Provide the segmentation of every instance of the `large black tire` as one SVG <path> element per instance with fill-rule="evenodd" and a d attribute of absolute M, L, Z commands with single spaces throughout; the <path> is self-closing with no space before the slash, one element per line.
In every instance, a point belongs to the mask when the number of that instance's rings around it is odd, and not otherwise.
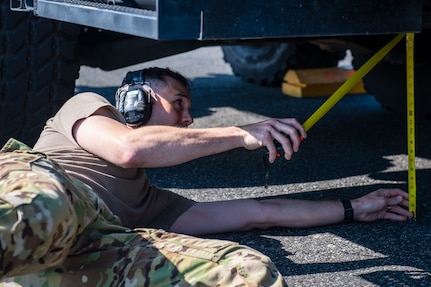
<path fill-rule="evenodd" d="M 318 46 L 303 42 L 305 43 L 284 43 L 247 45 L 225 46 L 222 47 L 225 62 L 229 63 L 234 74 L 249 82 L 265 85 L 279 85 L 288 69 L 316 68 L 323 67 L 333 67 L 337 66 L 338 62 L 344 55 L 321 50 Z"/>
<path fill-rule="evenodd" d="M 78 77 L 80 65 L 76 60 L 76 40 L 80 30 L 79 26 L 35 17 L 31 13 L 21 12 L 10 12 L 9 7 L 9 0 L 0 0 L 0 147 L 8 138 L 13 137 L 30 145 L 34 144 L 46 121 L 74 92 L 75 81 Z"/>
<path fill-rule="evenodd" d="M 407 92 L 406 87 L 406 59 L 405 42 L 402 40 L 398 47 L 392 51 L 365 76 L 363 80 L 365 88 L 368 92 L 374 96 L 385 109 L 397 114 L 404 116 L 406 115 Z M 415 65 L 414 75 L 415 81 L 414 85 L 415 99 L 415 114 L 418 119 L 431 119 L 431 44 L 428 39 L 430 35 L 429 31 L 425 31 L 415 36 L 415 53 L 414 51 Z M 353 53 L 353 59 L 352 64 L 357 70 L 374 54 Z"/>

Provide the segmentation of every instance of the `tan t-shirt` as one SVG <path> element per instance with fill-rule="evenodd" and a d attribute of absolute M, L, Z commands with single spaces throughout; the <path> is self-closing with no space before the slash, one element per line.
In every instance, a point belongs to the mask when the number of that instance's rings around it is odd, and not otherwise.
<path fill-rule="evenodd" d="M 70 98 L 62 107 L 54 117 L 48 120 L 41 135 L 34 148 L 39 151 L 45 153 L 55 160 L 66 170 L 68 174 L 80 180 L 90 186 L 102 199 L 115 214 L 120 217 L 124 226 L 131 227 L 142 227 L 150 225 L 151 221 L 156 220 L 160 212 L 165 212 L 172 209 L 169 205 L 174 204 L 176 195 L 151 186 L 143 168 L 134 168 L 124 169 L 102 159 L 82 149 L 75 140 L 72 134 L 72 127 L 79 120 L 89 116 L 102 107 L 106 107 L 111 113 L 113 119 L 125 124 L 124 117 L 103 97 L 94 93 L 82 93 Z M 191 203 L 179 211 L 174 217 L 179 215 L 191 205 Z M 93 138 L 97 142 L 97 134 Z"/>

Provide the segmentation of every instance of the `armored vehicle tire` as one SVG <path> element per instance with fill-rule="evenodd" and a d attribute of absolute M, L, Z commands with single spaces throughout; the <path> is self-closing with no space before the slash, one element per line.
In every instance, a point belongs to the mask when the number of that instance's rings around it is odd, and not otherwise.
<path fill-rule="evenodd" d="M 249 45 L 223 46 L 222 48 L 224 55 L 224 61 L 230 64 L 234 74 L 249 82 L 264 85 L 279 85 L 288 69 L 308 68 L 329 67 L 333 67 L 337 66 L 339 60 L 345 56 L 343 55 L 322 50 L 316 45 L 311 44 L 305 43 L 277 43 Z"/>
<path fill-rule="evenodd" d="M 0 147 L 8 138 L 13 137 L 30 145 L 34 144 L 47 119 L 54 114 L 64 101 L 73 95 L 74 91 L 75 81 L 78 77 L 80 65 L 75 58 L 76 52 L 75 45 L 80 30 L 79 26 L 34 17 L 31 13 L 9 11 L 9 1 L 2 1 L 0 5 L 0 110 Z"/>

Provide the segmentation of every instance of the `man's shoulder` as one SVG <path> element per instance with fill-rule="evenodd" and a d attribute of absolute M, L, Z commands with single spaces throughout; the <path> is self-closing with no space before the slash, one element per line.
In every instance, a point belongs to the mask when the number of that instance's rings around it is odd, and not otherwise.
<path fill-rule="evenodd" d="M 107 107 L 111 109 L 115 109 L 115 107 L 104 97 L 96 93 L 92 92 L 85 92 L 74 95 L 70 98 L 66 102 L 61 108 L 59 112 L 61 114 L 65 114 L 63 113 L 76 115 L 79 117 L 87 117 L 98 109 L 102 107 Z"/>
<path fill-rule="evenodd" d="M 77 120 L 85 118 L 90 116 L 100 109 L 103 108 L 108 112 L 105 114 L 115 120 L 125 124 L 125 121 L 123 116 L 108 99 L 96 93 L 92 92 L 84 92 L 75 95 L 66 102 L 60 110 L 58 114 L 60 118 L 73 121 L 72 124 Z"/>
<path fill-rule="evenodd" d="M 101 102 L 109 104 L 111 104 L 106 98 L 99 94 L 92 92 L 81 92 L 83 93 L 79 93 L 70 98 L 69 101 L 74 101 L 87 102 Z"/>

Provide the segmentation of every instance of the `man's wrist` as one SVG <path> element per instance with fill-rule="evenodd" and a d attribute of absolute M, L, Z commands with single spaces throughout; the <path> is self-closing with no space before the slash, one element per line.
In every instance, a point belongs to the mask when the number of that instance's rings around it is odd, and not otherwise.
<path fill-rule="evenodd" d="M 349 223 L 353 222 L 354 211 L 351 204 L 351 201 L 346 199 L 342 199 L 340 200 L 343 206 L 344 210 L 344 223 Z"/>

